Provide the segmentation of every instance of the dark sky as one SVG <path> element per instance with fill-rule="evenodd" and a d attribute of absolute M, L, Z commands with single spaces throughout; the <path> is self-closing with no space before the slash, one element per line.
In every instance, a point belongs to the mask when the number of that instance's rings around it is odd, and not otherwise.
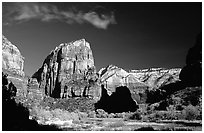
<path fill-rule="evenodd" d="M 141 3 L 135 2 L 133 3 L 3 3 L 3 28 L 3 34 L 14 44 L 20 49 L 21 53 L 25 58 L 25 65 L 24 69 L 27 75 L 32 75 L 42 64 L 47 55 L 57 46 L 63 42 L 69 42 L 83 38 L 84 38 L 90 43 L 94 58 L 97 71 L 106 66 L 112 64 L 127 70 L 134 69 L 140 69 L 154 67 L 163 67 L 167 68 L 182 67 L 185 65 L 185 59 L 188 49 L 194 45 L 196 36 L 198 34 L 202 31 L 202 2 L 190 3 Z"/>

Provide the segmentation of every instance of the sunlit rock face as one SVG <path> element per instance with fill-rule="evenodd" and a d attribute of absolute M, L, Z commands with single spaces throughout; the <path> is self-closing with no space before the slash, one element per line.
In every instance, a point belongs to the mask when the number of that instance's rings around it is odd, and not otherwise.
<path fill-rule="evenodd" d="M 73 42 L 67 43 L 63 43 L 50 52 L 50 53 L 44 61 L 42 66 L 32 77 L 37 79 L 39 83 L 40 88 L 45 88 L 45 94 L 54 97 L 68 98 L 75 97 L 92 97 L 96 99 L 101 96 L 100 95 L 100 88 L 97 81 L 98 80 L 98 76 L 96 73 L 96 69 L 94 65 L 94 60 L 92 51 L 90 47 L 90 45 L 85 39 L 81 39 Z"/>
<path fill-rule="evenodd" d="M 24 71 L 24 58 L 21 54 L 18 48 L 13 44 L 3 35 L 2 36 L 2 72 L 7 73 L 8 75 L 7 77 L 9 81 L 11 81 L 17 89 L 16 96 L 24 97 L 26 95 L 27 89 L 27 80 Z"/>
<path fill-rule="evenodd" d="M 21 54 L 18 48 L 13 44 L 3 35 L 2 36 L 2 68 L 12 72 L 21 76 L 25 76 L 23 69 L 24 71 L 24 58 Z"/>
<path fill-rule="evenodd" d="M 113 94 L 112 93 L 116 92 L 116 88 L 121 86 L 126 87 L 128 88 L 134 101 L 139 102 L 143 101 L 145 96 L 142 94 L 144 94 L 146 89 L 148 89 L 148 86 L 144 83 L 140 82 L 135 76 L 127 72 L 121 68 L 119 68 L 116 66 L 111 65 L 104 68 L 102 68 L 99 72 L 101 85 L 105 86 L 104 87 L 104 89 L 106 89 L 109 96 Z"/>
<path fill-rule="evenodd" d="M 133 75 L 140 81 L 147 84 L 149 87 L 154 88 L 158 88 L 165 85 L 172 83 L 176 83 L 174 82 L 179 81 L 179 76 L 181 69 L 179 68 L 166 69 L 164 68 L 148 68 L 150 69 L 135 70 L 131 70 L 129 73 Z"/>
<path fill-rule="evenodd" d="M 131 93 L 131 97 L 138 103 L 145 103 L 147 98 L 147 96 L 146 91 L 155 88 L 159 88 L 166 85 L 180 81 L 179 78 L 179 74 L 181 70 L 180 68 L 169 69 L 159 68 L 154 68 L 138 70 L 132 70 L 128 72 L 122 69 L 112 65 L 109 66 L 105 68 L 102 68 L 99 72 L 101 85 L 103 85 L 105 89 L 106 89 L 109 96 L 113 93 L 114 93 L 116 88 L 121 86 L 125 86 L 129 89 Z"/>

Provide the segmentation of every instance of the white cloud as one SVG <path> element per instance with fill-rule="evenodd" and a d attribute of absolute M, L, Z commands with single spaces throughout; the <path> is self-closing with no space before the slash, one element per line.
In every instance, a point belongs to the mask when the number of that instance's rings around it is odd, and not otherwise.
<path fill-rule="evenodd" d="M 68 24 L 74 23 L 75 22 L 80 24 L 87 23 L 91 24 L 96 27 L 102 29 L 107 29 L 107 27 L 111 24 L 116 24 L 115 17 L 114 19 L 114 14 L 112 13 L 108 15 L 106 14 L 100 14 L 94 11 L 84 12 L 80 10 L 79 11 L 67 10 L 60 10 L 57 6 L 46 3 L 15 3 L 13 6 L 15 7 L 9 9 L 13 11 L 11 11 L 7 10 L 11 13 L 7 13 L 5 17 L 3 18 L 7 17 L 8 19 L 6 20 L 9 20 L 3 24 L 6 24 L 16 22 L 22 22 L 27 21 L 33 19 L 38 19 L 44 22 L 48 22 L 54 20 L 62 21 L 67 23 Z"/>

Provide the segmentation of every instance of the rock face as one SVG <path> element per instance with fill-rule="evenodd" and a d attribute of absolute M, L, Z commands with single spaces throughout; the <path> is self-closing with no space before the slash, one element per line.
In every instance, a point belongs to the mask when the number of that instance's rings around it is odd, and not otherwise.
<path fill-rule="evenodd" d="M 107 91 L 107 92 L 109 96 L 113 94 L 112 93 L 116 92 L 116 88 L 121 86 L 125 86 L 129 88 L 131 95 L 131 96 L 134 100 L 138 102 L 142 101 L 142 97 L 145 97 L 140 95 L 143 95 L 146 89 L 148 89 L 149 86 L 144 83 L 139 81 L 135 76 L 129 73 L 122 69 L 112 65 L 111 65 L 107 67 L 102 69 L 99 71 L 100 79 L 101 84 L 102 84 Z"/>
<path fill-rule="evenodd" d="M 187 85 L 185 86 L 201 86 L 202 84 L 202 34 L 199 34 L 197 37 L 195 45 L 191 48 L 189 50 L 186 59 L 186 65 L 182 70 L 179 76 L 179 77 L 183 83 Z"/>
<path fill-rule="evenodd" d="M 94 60 L 93 56 L 92 51 L 88 42 L 86 42 L 84 38 L 80 40 L 68 43 L 63 43 L 61 44 L 53 50 L 51 52 L 44 61 L 42 67 L 34 74 L 33 74 L 32 78 L 36 78 L 38 80 L 40 89 L 41 88 L 45 88 L 45 93 L 46 95 L 58 98 L 61 97 L 61 98 L 82 97 L 94 97 L 94 99 L 96 99 L 100 97 L 100 88 L 97 81 L 98 80 L 98 76 L 96 73 L 96 69 L 94 65 Z"/>
<path fill-rule="evenodd" d="M 27 80 L 25 74 L 23 70 L 24 64 L 24 58 L 21 54 L 18 48 L 14 45 L 3 35 L 2 36 L 2 72 L 7 73 L 8 75 L 7 77 L 9 81 L 10 81 L 14 84 L 17 89 L 17 91 L 16 96 L 25 97 L 25 96 L 27 92 Z"/>
<path fill-rule="evenodd" d="M 149 87 L 154 88 L 160 88 L 162 86 L 179 81 L 179 74 L 181 70 L 180 68 L 167 69 L 163 68 L 151 68 L 149 69 L 135 70 L 131 70 L 129 73 L 133 75 L 140 81 L 147 84 Z"/>
<path fill-rule="evenodd" d="M 131 70 L 130 72 L 126 72 L 126 71 L 122 69 L 112 65 L 109 66 L 101 69 L 99 72 L 101 84 L 105 86 L 103 87 L 106 89 L 109 96 L 114 92 L 116 88 L 121 86 L 125 86 L 129 89 L 131 93 L 131 97 L 138 103 L 145 103 L 147 98 L 147 96 L 146 91 L 150 89 L 156 89 L 168 84 L 177 82 L 179 79 L 180 68 L 170 69 L 158 68 L 154 68 L 139 70 Z"/>
<path fill-rule="evenodd" d="M 13 73 L 23 76 L 25 75 L 23 70 L 24 64 L 24 58 L 21 54 L 17 47 L 10 42 L 5 36 L 2 36 L 2 68 L 13 72 Z"/>

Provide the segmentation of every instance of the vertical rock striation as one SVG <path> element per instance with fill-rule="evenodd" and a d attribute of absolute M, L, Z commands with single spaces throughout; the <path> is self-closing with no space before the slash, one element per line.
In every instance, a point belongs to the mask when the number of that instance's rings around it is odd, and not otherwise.
<path fill-rule="evenodd" d="M 2 36 L 2 68 L 12 72 L 21 76 L 25 76 L 23 69 L 24 67 L 24 58 L 21 54 L 17 47 L 10 42 L 3 34 Z"/>
<path fill-rule="evenodd" d="M 40 89 L 41 88 L 45 88 L 45 94 L 56 98 L 86 97 L 93 97 L 97 99 L 100 95 L 100 88 L 97 81 L 98 77 L 96 73 L 96 69 L 94 65 L 94 60 L 92 52 L 90 45 L 85 39 L 81 39 L 73 42 L 67 43 L 63 43 L 50 52 L 50 53 L 44 61 L 42 66 L 37 72 L 33 74 L 32 78 L 36 78 L 38 80 Z"/>

